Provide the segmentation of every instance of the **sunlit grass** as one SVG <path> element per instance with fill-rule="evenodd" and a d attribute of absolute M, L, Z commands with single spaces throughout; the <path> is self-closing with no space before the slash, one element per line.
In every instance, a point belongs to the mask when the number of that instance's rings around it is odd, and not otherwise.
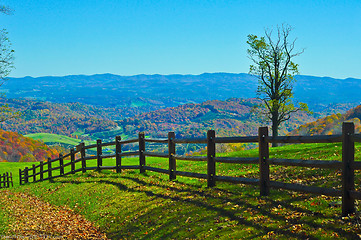
<path fill-rule="evenodd" d="M 113 239 L 125 238 L 130 239 L 138 238 L 145 239 L 218 239 L 258 239 L 262 238 L 285 239 L 328 239 L 338 237 L 342 239 L 356 239 L 361 232 L 354 217 L 342 219 L 340 206 L 332 203 L 340 201 L 340 198 L 322 196 L 272 189 L 269 197 L 260 197 L 258 186 L 225 183 L 217 182 L 215 188 L 207 188 L 206 180 L 176 176 L 176 181 L 169 181 L 169 175 L 149 172 L 140 175 L 139 170 L 123 170 L 121 174 L 106 169 L 100 172 L 90 171 L 39 183 L 15 187 L 11 191 L 22 191 L 39 196 L 43 199 L 57 205 L 66 205 L 95 223 Z M 270 174 L 272 180 L 303 183 L 307 185 L 333 187 L 339 188 L 341 183 L 340 171 L 309 168 L 272 166 Z M 341 144 L 299 144 L 270 149 L 270 158 L 341 160 Z M 258 165 L 245 165 L 217 163 L 216 168 L 217 174 L 238 177 L 258 178 Z M 206 173 L 206 162 L 177 161 L 177 170 Z M 168 158 L 146 158 L 147 165 L 168 169 Z M 245 151 L 222 154 L 216 156 L 258 157 L 258 149 Z M 122 158 L 122 165 L 139 165 L 139 158 Z M 116 159 L 103 159 L 103 166 L 114 166 Z M 360 145 L 356 145 L 356 160 L 360 159 Z M 96 160 L 88 161 L 87 166 L 96 166 Z M 16 163 L 8 165 L 7 170 L 15 169 Z M 358 187 L 360 176 L 358 172 L 355 180 Z M 25 167 L 27 163 L 19 163 L 21 167 Z"/>

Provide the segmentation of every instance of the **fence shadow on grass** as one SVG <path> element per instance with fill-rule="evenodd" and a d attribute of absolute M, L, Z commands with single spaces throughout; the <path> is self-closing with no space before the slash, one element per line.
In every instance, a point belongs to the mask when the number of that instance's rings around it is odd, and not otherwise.
<path fill-rule="evenodd" d="M 148 232 L 144 239 L 152 239 L 161 235 L 161 238 L 172 238 L 177 237 L 177 230 L 182 229 L 188 225 L 191 232 L 193 227 L 186 222 L 180 223 L 178 214 L 170 212 L 177 206 L 183 207 L 190 212 L 201 211 L 200 214 L 204 214 L 201 209 L 206 209 L 206 215 L 196 220 L 198 225 L 208 221 L 216 221 L 214 219 L 227 218 L 236 225 L 241 225 L 245 227 L 257 229 L 256 233 L 247 237 L 249 239 L 256 239 L 271 232 L 283 235 L 287 237 L 301 239 L 318 239 L 309 233 L 293 231 L 291 226 L 300 225 L 306 225 L 316 230 L 322 229 L 334 232 L 340 236 L 349 239 L 354 239 L 358 237 L 356 233 L 350 233 L 330 223 L 326 224 L 321 223 L 320 219 L 327 221 L 336 222 L 341 220 L 338 216 L 328 216 L 322 213 L 316 212 L 300 206 L 294 206 L 299 202 L 307 199 L 309 195 L 300 195 L 296 197 L 291 197 L 288 192 L 284 191 L 273 192 L 283 200 L 274 200 L 269 197 L 257 197 L 255 191 L 243 195 L 239 188 L 223 189 L 217 186 L 211 190 L 202 188 L 196 190 L 194 185 L 177 181 L 173 183 L 165 181 L 160 177 L 153 175 L 151 180 L 147 181 L 148 176 L 144 174 L 141 175 L 143 179 L 123 175 L 111 180 L 105 174 L 88 180 L 84 178 L 81 180 L 67 179 L 58 179 L 54 182 L 78 184 L 92 183 L 93 182 L 115 186 L 120 192 L 123 191 L 137 193 L 141 193 L 166 203 L 169 207 L 159 206 L 151 209 L 152 210 L 138 216 L 139 221 L 144 220 L 144 224 L 147 225 L 147 219 L 153 219 L 155 214 L 170 214 L 168 221 L 158 228 L 153 231 Z M 269 222 L 272 222 L 276 224 L 266 226 L 263 222 L 252 218 L 248 219 L 241 214 L 245 211 L 255 216 L 261 216 Z M 271 209 L 281 207 L 283 212 L 297 212 L 301 218 L 291 218 L 288 214 L 283 215 L 272 212 Z M 117 231 L 109 232 L 109 237 L 116 238 L 120 238 L 129 237 L 123 230 Z M 127 186 L 130 184 L 123 184 L 122 181 L 130 181 L 135 184 L 143 187 L 141 188 L 132 188 Z M 128 232 L 139 231 L 138 227 L 129 224 L 126 228 Z M 213 231 L 227 231 L 222 228 Z M 284 226 L 284 228 L 279 228 L 274 225 Z M 231 206 L 239 206 L 232 210 Z M 246 188 L 252 189 L 252 187 L 244 186 Z M 178 183 L 182 186 L 177 187 Z M 172 201 L 177 204 L 171 204 Z"/>

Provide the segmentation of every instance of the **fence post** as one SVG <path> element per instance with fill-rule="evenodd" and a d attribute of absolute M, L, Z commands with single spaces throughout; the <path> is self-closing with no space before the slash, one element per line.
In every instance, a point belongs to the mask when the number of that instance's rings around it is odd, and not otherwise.
<path fill-rule="evenodd" d="M 25 167 L 24 174 L 24 182 L 25 184 L 28 183 L 28 167 Z"/>
<path fill-rule="evenodd" d="M 33 176 L 33 182 L 36 182 L 36 174 L 35 176 L 36 172 L 36 167 L 34 163 L 32 166 L 33 172 L 32 170 Z"/>
<path fill-rule="evenodd" d="M 342 146 L 342 160 L 343 164 L 342 171 L 342 216 L 346 216 L 351 213 L 355 213 L 355 207 L 354 198 L 349 193 L 355 189 L 354 182 L 354 155 L 355 151 L 354 142 L 352 136 L 354 133 L 354 124 L 351 122 L 343 122 L 342 127 L 342 137 L 343 141 Z"/>
<path fill-rule="evenodd" d="M 168 146 L 169 164 L 169 180 L 173 180 L 176 179 L 176 160 L 174 156 L 176 152 L 175 143 L 174 141 L 175 137 L 175 133 L 173 132 L 169 132 L 168 135 Z"/>
<path fill-rule="evenodd" d="M 207 185 L 208 187 L 212 187 L 215 186 L 215 177 L 216 173 L 215 166 L 215 159 L 214 161 L 215 155 L 215 131 L 213 130 L 208 130 L 207 135 Z"/>
<path fill-rule="evenodd" d="M 21 169 L 19 169 L 19 184 L 22 185 L 22 177 L 23 173 Z"/>
<path fill-rule="evenodd" d="M 79 144 L 80 148 L 81 158 L 82 168 L 82 172 L 85 173 L 86 171 L 86 166 L 85 153 L 86 155 L 85 150 L 85 143 L 83 142 Z"/>
<path fill-rule="evenodd" d="M 64 175 L 64 164 L 63 155 L 61 154 L 59 154 L 59 159 L 60 171 L 60 175 Z"/>
<path fill-rule="evenodd" d="M 97 146 L 97 171 L 101 172 L 99 171 L 101 171 L 102 161 L 102 148 L 101 143 L 102 145 L 102 140 L 100 139 L 98 139 L 96 144 Z"/>
<path fill-rule="evenodd" d="M 139 133 L 139 159 L 140 173 L 144 173 L 145 171 L 144 167 L 145 165 L 145 157 L 144 153 L 145 149 L 145 136 L 144 132 L 140 132 L 142 133 Z"/>
<path fill-rule="evenodd" d="M 44 169 L 43 171 L 43 165 L 44 165 L 43 161 L 40 161 L 40 181 L 43 181 L 43 173 Z"/>
<path fill-rule="evenodd" d="M 71 158 L 71 173 L 74 174 L 75 172 L 75 165 L 74 160 L 75 162 L 75 157 L 74 148 L 73 148 L 69 150 L 71 151 L 70 152 L 71 156 L 70 154 Z"/>
<path fill-rule="evenodd" d="M 121 173 L 121 155 L 120 155 L 122 151 L 121 149 L 121 145 L 120 140 L 121 142 L 121 136 L 116 136 L 115 140 L 116 146 L 116 171 L 117 173 Z"/>
<path fill-rule="evenodd" d="M 269 188 L 270 181 L 269 176 L 269 161 L 268 163 L 269 155 L 269 144 L 270 143 L 266 142 L 266 137 L 268 137 L 268 127 L 260 127 L 258 132 L 259 138 L 259 161 L 260 181 L 259 180 L 260 187 L 260 195 L 263 196 L 268 196 L 270 191 Z"/>
<path fill-rule="evenodd" d="M 51 158 L 48 158 L 48 175 L 49 181 L 52 177 L 52 169 Z"/>
<path fill-rule="evenodd" d="M 8 189 L 10 186 L 9 178 L 9 174 L 10 173 L 6 172 L 6 180 L 4 178 L 4 181 L 6 181 L 6 186 Z"/>
<path fill-rule="evenodd" d="M 10 176 L 11 182 L 12 188 L 13 186 L 13 179 L 12 172 L 10 172 Z"/>

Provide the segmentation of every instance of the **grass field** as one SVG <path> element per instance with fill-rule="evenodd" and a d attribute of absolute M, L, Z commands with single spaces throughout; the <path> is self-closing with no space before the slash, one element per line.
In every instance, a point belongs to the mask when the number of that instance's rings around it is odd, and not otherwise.
<path fill-rule="evenodd" d="M 31 138 L 35 140 L 42 140 L 45 144 L 50 143 L 58 143 L 75 146 L 79 144 L 82 140 L 80 139 L 72 138 L 67 136 L 55 134 L 45 133 L 37 133 L 33 134 L 29 134 L 24 136 Z M 93 141 L 85 141 L 86 146 L 87 145 L 89 144 L 96 143 Z"/>
<path fill-rule="evenodd" d="M 126 170 L 119 173 L 109 170 L 101 172 L 90 171 L 39 183 L 17 186 L 10 190 L 24 192 L 38 196 L 52 204 L 68 206 L 95 223 L 113 239 L 263 239 L 358 239 L 361 232 L 358 222 L 360 220 L 358 214 L 341 219 L 341 207 L 335 203 L 341 200 L 335 197 L 319 196 L 272 189 L 269 197 L 260 197 L 258 187 L 246 185 L 217 182 L 215 188 L 207 188 L 205 180 L 177 176 L 176 181 L 168 181 L 168 175 L 148 172 L 140 174 L 138 170 Z M 271 166 L 270 171 L 271 180 L 302 183 L 308 185 L 341 188 L 341 171 L 310 168 Z M 299 144 L 270 149 L 270 157 L 300 159 L 341 160 L 341 144 Z M 258 166 L 217 163 L 217 175 L 258 178 Z M 177 161 L 177 170 L 206 173 L 206 162 Z M 0 163 L 0 173 L 4 171 L 12 171 L 15 177 L 19 167 L 23 168 L 33 163 Z M 168 169 L 168 159 L 147 158 L 147 165 Z M 257 157 L 258 149 L 222 154 L 222 156 Z M 5 208 L 0 213 L 0 231 L 6 229 L 6 225 L 11 221 Z M 137 165 L 139 160 L 135 158 L 123 158 L 123 165 Z M 361 159 L 360 146 L 356 145 L 356 161 Z M 114 165 L 115 159 L 105 159 L 103 165 Z M 360 173 L 356 172 L 356 188 L 360 185 Z M 87 162 L 95 167 L 96 161 Z"/>

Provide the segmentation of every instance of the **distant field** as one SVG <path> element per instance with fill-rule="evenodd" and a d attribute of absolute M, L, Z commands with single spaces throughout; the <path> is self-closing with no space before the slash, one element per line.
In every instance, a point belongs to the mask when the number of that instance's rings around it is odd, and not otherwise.
<path fill-rule="evenodd" d="M 37 133 L 33 134 L 29 134 L 24 136 L 31 138 L 35 140 L 41 140 L 45 143 L 59 143 L 68 145 L 72 145 L 74 146 L 79 144 L 82 140 L 69 137 L 62 135 L 46 133 Z M 85 144 L 91 144 L 94 142 L 89 141 L 85 141 Z"/>
<path fill-rule="evenodd" d="M 134 100 L 136 101 L 132 101 L 130 107 L 138 107 L 150 105 L 148 103 L 138 100 Z"/>

